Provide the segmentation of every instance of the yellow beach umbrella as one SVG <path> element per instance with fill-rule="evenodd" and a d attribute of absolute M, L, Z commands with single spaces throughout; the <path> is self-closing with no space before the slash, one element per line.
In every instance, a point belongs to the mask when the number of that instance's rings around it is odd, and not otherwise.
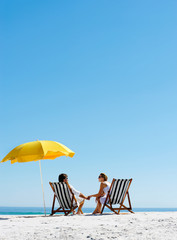
<path fill-rule="evenodd" d="M 34 142 L 29 142 L 18 146 L 11 151 L 5 156 L 1 162 L 1 163 L 10 160 L 12 164 L 17 162 L 21 163 L 33 161 L 39 161 L 40 170 L 41 176 L 41 183 L 43 194 L 44 210 L 46 216 L 45 200 L 44 197 L 43 183 L 42 178 L 41 164 L 40 160 L 49 159 L 54 159 L 61 156 L 66 156 L 73 157 L 75 153 L 68 148 L 64 145 L 60 143 L 53 141 L 32 141 Z"/>

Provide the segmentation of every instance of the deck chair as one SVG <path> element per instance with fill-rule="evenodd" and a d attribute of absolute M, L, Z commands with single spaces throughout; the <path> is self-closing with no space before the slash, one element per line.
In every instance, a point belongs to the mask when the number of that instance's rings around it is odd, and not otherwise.
<path fill-rule="evenodd" d="M 101 213 L 102 214 L 104 210 L 105 206 L 115 213 L 118 214 L 119 214 L 121 210 L 127 210 L 132 213 L 133 213 L 129 195 L 129 191 L 128 193 L 132 180 L 133 179 L 113 179 L 105 201 L 102 208 Z M 129 207 L 127 207 L 124 205 L 124 201 L 127 195 L 128 199 Z M 118 208 L 114 208 L 113 205 L 115 205 L 118 204 L 119 206 Z"/>
<path fill-rule="evenodd" d="M 54 182 L 49 182 L 50 185 L 54 193 L 53 203 L 52 205 L 51 216 L 56 213 L 58 212 L 62 213 L 62 211 L 65 215 L 66 216 L 76 209 L 78 207 L 76 199 L 73 193 L 72 192 L 70 187 L 68 183 Z M 55 210 L 54 211 L 55 203 L 55 199 L 57 198 L 59 204 L 59 208 Z"/>

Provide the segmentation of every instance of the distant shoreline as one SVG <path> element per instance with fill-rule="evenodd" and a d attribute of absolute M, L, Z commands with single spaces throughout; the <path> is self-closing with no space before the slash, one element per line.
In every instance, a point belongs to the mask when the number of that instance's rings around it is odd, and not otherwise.
<path fill-rule="evenodd" d="M 0 215 L 43 215 L 44 213 L 44 211 L 42 207 L 0 207 Z M 177 212 L 177 208 L 133 208 L 133 211 L 136 212 Z M 92 213 L 94 209 L 95 208 L 83 208 L 83 212 L 86 213 Z M 47 207 L 46 210 L 48 215 L 49 214 L 51 213 L 51 207 Z M 105 212 L 110 212 L 109 209 L 105 209 Z"/>

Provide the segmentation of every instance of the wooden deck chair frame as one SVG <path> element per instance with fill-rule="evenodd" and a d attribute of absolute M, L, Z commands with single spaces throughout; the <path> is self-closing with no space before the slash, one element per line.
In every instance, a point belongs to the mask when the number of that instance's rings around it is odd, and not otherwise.
<path fill-rule="evenodd" d="M 129 194 L 129 190 L 132 180 L 131 178 L 126 192 L 125 193 L 121 203 L 119 205 L 121 206 L 118 208 L 113 208 L 110 197 L 110 193 L 114 182 L 115 182 L 116 179 L 113 179 L 109 190 L 105 201 L 102 208 L 101 213 L 102 214 L 104 210 L 105 206 L 115 213 L 116 214 L 120 214 L 120 211 L 123 210 L 127 210 L 132 213 L 135 213 L 132 210 L 132 208 Z M 124 204 L 124 202 L 127 195 L 128 199 L 129 207 L 126 207 Z"/>
<path fill-rule="evenodd" d="M 55 194 L 55 191 L 53 187 L 51 182 L 49 182 L 50 185 L 54 193 L 53 204 L 52 203 L 52 208 L 50 216 L 51 216 L 58 212 L 60 213 L 64 213 L 65 215 L 66 216 L 75 210 L 78 206 L 79 205 L 74 206 L 73 203 L 75 202 L 77 205 L 77 201 L 73 193 L 72 192 L 72 191 L 68 183 L 66 183 L 72 195 L 71 204 L 71 208 L 69 209 L 65 209 L 61 207 L 57 208 L 59 209 L 54 210 L 55 204 L 55 199 L 57 198 Z"/>

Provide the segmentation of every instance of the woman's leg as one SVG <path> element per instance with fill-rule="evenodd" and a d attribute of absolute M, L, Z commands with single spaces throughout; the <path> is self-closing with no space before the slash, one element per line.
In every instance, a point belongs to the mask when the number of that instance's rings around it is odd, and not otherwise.
<path fill-rule="evenodd" d="M 101 209 L 102 205 L 100 201 L 100 198 L 97 205 L 98 212 L 101 213 Z"/>
<path fill-rule="evenodd" d="M 101 213 L 101 207 L 102 205 L 100 201 L 100 198 L 97 198 L 99 199 L 95 199 L 97 200 L 97 204 L 96 208 L 93 213 L 93 214 L 100 213 Z"/>

